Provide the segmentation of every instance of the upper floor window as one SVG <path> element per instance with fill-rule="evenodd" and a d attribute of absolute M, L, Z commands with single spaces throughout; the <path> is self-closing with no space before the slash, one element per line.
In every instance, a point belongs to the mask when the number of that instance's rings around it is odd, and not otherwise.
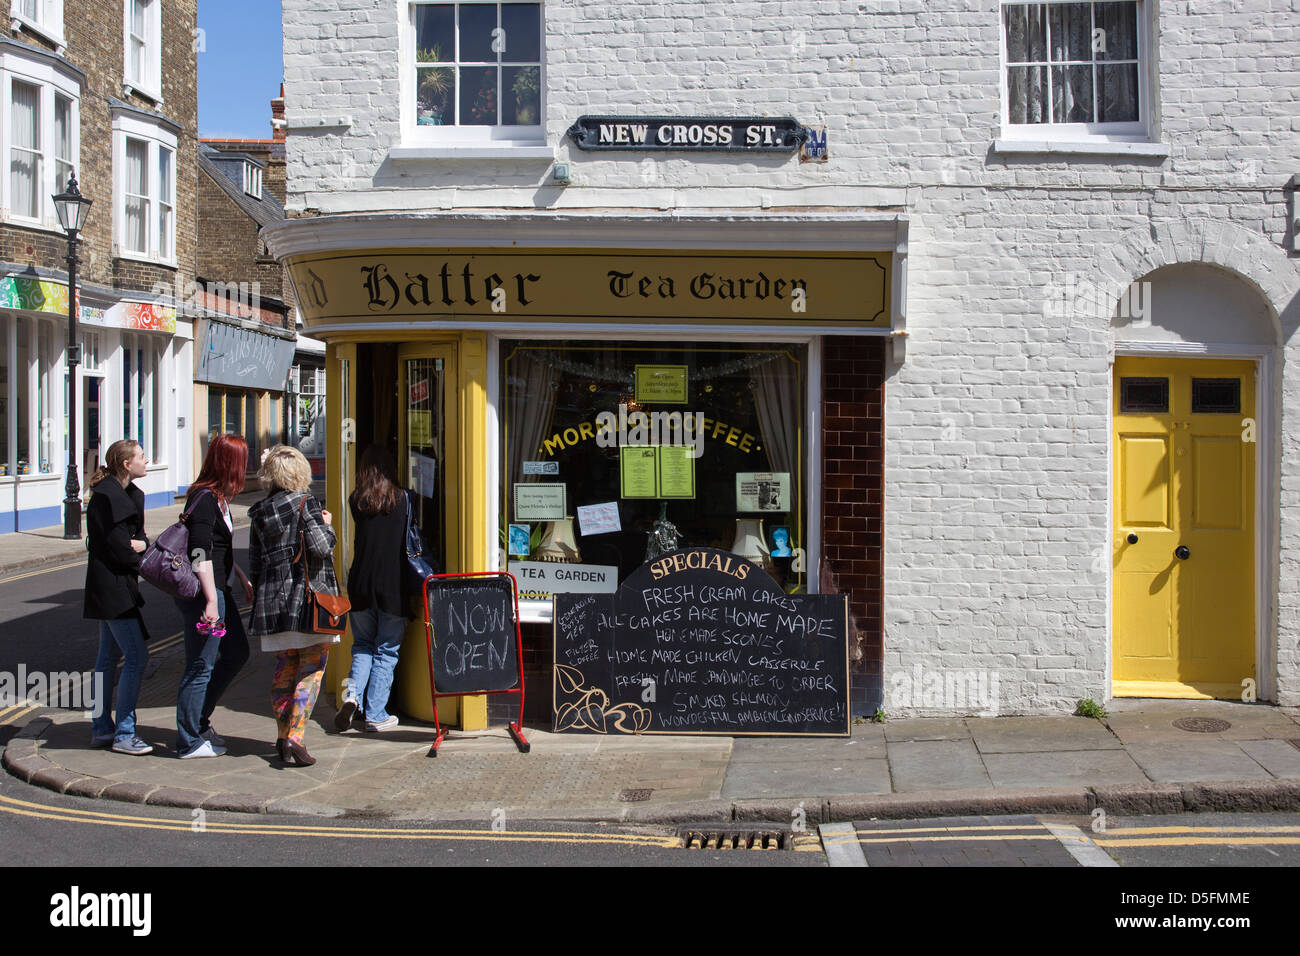
<path fill-rule="evenodd" d="M 1151 56 L 1142 0 L 1123 2 L 1006 2 L 1002 3 L 1004 78 L 1003 131 L 1007 137 L 1138 140 L 1147 136 L 1149 110 L 1146 71 Z"/>
<path fill-rule="evenodd" d="M 245 193 L 260 200 L 262 189 L 262 168 L 251 162 L 243 162 L 243 188 Z"/>
<path fill-rule="evenodd" d="M 543 104 L 542 3 L 463 2 L 459 3 L 411 3 L 408 73 L 411 109 L 405 126 L 414 126 L 422 138 L 466 142 L 541 138 Z"/>
<path fill-rule="evenodd" d="M 16 31 L 22 26 L 56 44 L 61 53 L 64 42 L 63 17 L 63 0 L 11 0 L 11 28 Z"/>
<path fill-rule="evenodd" d="M 125 54 L 124 85 L 156 101 L 161 102 L 161 33 L 160 0 L 124 0 L 124 48 Z"/>
<path fill-rule="evenodd" d="M 57 218 L 51 197 L 66 188 L 69 177 L 78 164 L 79 138 L 78 132 L 79 82 L 63 74 L 53 64 L 22 57 L 20 48 L 9 47 L 0 58 L 0 136 L 6 173 L 0 181 L 0 198 L 5 217 L 12 221 L 38 227 L 57 229 Z"/>
<path fill-rule="evenodd" d="M 162 125 L 135 114 L 119 113 L 113 119 L 114 155 L 114 194 L 118 199 L 115 210 L 116 255 L 175 264 L 175 156 L 177 141 L 175 133 Z"/>

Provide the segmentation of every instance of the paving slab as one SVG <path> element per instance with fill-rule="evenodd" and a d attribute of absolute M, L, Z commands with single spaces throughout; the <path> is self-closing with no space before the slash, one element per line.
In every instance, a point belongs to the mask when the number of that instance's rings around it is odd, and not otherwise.
<path fill-rule="evenodd" d="M 973 742 L 969 738 L 962 740 L 911 740 L 888 743 L 889 762 L 894 792 L 963 790 L 978 788 L 991 788 L 992 784 Z"/>
<path fill-rule="evenodd" d="M 984 766 L 995 787 L 1004 788 L 1066 786 L 1076 784 L 1083 786 L 1147 782 L 1147 777 L 1140 766 L 1123 750 L 1101 749 L 1050 753 L 983 753 Z"/>
<path fill-rule="evenodd" d="M 970 733 L 981 753 L 1049 753 L 1067 751 L 1100 750 L 1121 750 L 1124 744 L 1100 721 L 1072 716 L 1025 716 L 1021 717 L 1001 717 L 966 721 Z"/>
<path fill-rule="evenodd" d="M 1178 740 L 1128 745 L 1127 751 L 1153 782 L 1240 781 L 1274 779 L 1270 773 L 1247 753 L 1237 742 L 1229 740 L 1203 740 L 1188 742 Z"/>
<path fill-rule="evenodd" d="M 908 718 L 887 720 L 883 726 L 885 738 L 889 743 L 913 741 L 956 740 L 969 739 L 970 731 L 963 718 L 950 718 L 933 717 L 929 718 Z"/>
<path fill-rule="evenodd" d="M 721 794 L 722 798 L 765 797 L 793 797 L 891 793 L 891 780 L 888 760 L 881 758 L 867 760 L 854 760 L 831 765 L 819 759 L 801 762 L 785 761 L 768 764 L 733 764 L 727 771 Z"/>
<path fill-rule="evenodd" d="M 1286 740 L 1270 739 L 1268 740 L 1244 741 L 1238 742 L 1241 748 L 1275 777 L 1286 779 L 1300 779 L 1300 749 Z"/>
<path fill-rule="evenodd" d="M 806 762 L 812 760 L 840 762 L 886 759 L 885 729 L 882 725 L 865 724 L 853 726 L 851 738 L 735 738 L 731 748 L 731 761 L 736 762 Z"/>
<path fill-rule="evenodd" d="M 1267 704 L 1249 704 L 1231 701 L 1191 701 L 1141 700 L 1142 709 L 1116 709 L 1103 721 L 1124 744 L 1185 740 L 1191 738 L 1215 738 L 1227 740 L 1266 739 L 1284 739 L 1295 736 L 1295 725 L 1288 715 Z M 1226 730 L 1214 733 L 1189 732 L 1174 726 L 1172 721 L 1185 717 L 1210 717 L 1228 721 L 1231 726 Z M 1130 706 L 1135 702 L 1125 701 Z"/>

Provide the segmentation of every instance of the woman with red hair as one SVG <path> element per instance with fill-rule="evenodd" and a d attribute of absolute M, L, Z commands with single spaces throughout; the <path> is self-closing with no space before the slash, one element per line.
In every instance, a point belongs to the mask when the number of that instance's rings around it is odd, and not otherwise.
<path fill-rule="evenodd" d="M 231 586 L 237 580 L 250 604 L 254 593 L 248 576 L 233 561 L 233 525 L 228 504 L 244 487 L 249 446 L 240 435 L 220 434 L 212 439 L 200 473 L 188 490 L 185 517 L 189 532 L 189 545 L 201 591 L 193 599 L 175 599 L 183 618 L 186 662 L 177 700 L 178 752 L 182 758 L 218 756 L 225 753 L 224 741 L 211 726 L 210 719 L 221 696 L 249 656 L 249 645 Z"/>

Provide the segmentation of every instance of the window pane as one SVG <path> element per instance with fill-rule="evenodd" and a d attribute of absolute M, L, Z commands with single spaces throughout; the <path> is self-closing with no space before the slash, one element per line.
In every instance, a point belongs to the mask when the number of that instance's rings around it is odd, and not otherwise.
<path fill-rule="evenodd" d="M 1052 61 L 1091 61 L 1091 7 L 1089 3 L 1050 4 L 1050 29 Z"/>
<path fill-rule="evenodd" d="M 1047 68 L 1043 65 L 1029 67 L 1010 67 L 1008 73 L 1008 112 L 1009 122 L 1013 124 L 1039 124 L 1049 122 L 1047 87 Z"/>
<path fill-rule="evenodd" d="M 454 4 L 431 4 L 415 7 L 416 55 L 416 62 L 453 62 L 455 58 L 454 35 Z"/>
<path fill-rule="evenodd" d="M 243 430 L 241 424 L 241 403 L 239 394 L 225 393 L 225 421 L 224 432 L 232 434 L 242 434 Z"/>
<path fill-rule="evenodd" d="M 1033 5 L 1013 5 L 1004 7 L 1003 13 L 1007 39 L 1007 50 L 1008 62 L 1041 62 L 1046 60 L 1046 10 L 1043 4 Z"/>
<path fill-rule="evenodd" d="M 8 411 L 9 405 L 9 393 L 8 389 L 10 368 L 8 325 L 12 318 L 0 316 L 0 475 L 8 475 L 10 443 Z"/>
<path fill-rule="evenodd" d="M 171 168 L 172 154 L 170 150 L 163 148 L 159 148 L 159 198 L 161 202 L 170 203 L 172 196 L 171 185 L 172 177 Z"/>
<path fill-rule="evenodd" d="M 460 125 L 497 125 L 497 104 L 496 99 L 498 70 L 494 67 L 469 67 L 460 69 L 461 79 L 460 104 Z"/>
<path fill-rule="evenodd" d="M 1192 378 L 1192 410 L 1193 414 L 1206 413 L 1224 413 L 1239 414 L 1241 410 L 1240 378 Z"/>
<path fill-rule="evenodd" d="M 72 146 L 72 103 L 70 99 L 56 94 L 55 99 L 55 186 L 58 191 L 63 191 L 73 171 Z"/>
<path fill-rule="evenodd" d="M 53 363 L 51 322 L 38 322 L 38 351 L 37 355 L 38 367 L 38 420 L 39 424 L 38 443 L 38 468 L 41 473 L 52 472 L 54 428 L 52 409 L 53 402 L 51 372 Z"/>
<path fill-rule="evenodd" d="M 417 90 L 417 125 L 455 125 L 455 69 L 450 67 L 416 68 Z"/>
<path fill-rule="evenodd" d="M 16 326 L 16 353 L 14 357 L 15 398 L 17 423 L 16 434 L 17 474 L 29 474 L 28 411 L 30 395 L 28 367 L 29 357 L 29 330 L 30 320 L 15 318 Z"/>
<path fill-rule="evenodd" d="M 34 22 L 38 22 L 38 10 L 39 0 L 21 0 L 20 7 L 20 15 Z"/>
<path fill-rule="evenodd" d="M 223 394 L 218 390 L 209 388 L 208 403 L 208 434 L 210 439 L 221 432 L 223 420 Z"/>
<path fill-rule="evenodd" d="M 1147 377 L 1121 377 L 1121 396 L 1120 409 L 1122 413 L 1146 413 L 1167 414 L 1169 410 L 1169 391 L 1167 378 Z"/>
<path fill-rule="evenodd" d="M 256 393 L 247 391 L 244 395 L 245 410 L 244 423 L 244 436 L 249 448 L 249 460 L 250 470 L 256 471 L 260 458 L 260 450 L 259 441 L 260 431 L 258 423 L 258 398 Z"/>
<path fill-rule="evenodd" d="M 1127 59 L 1137 59 L 1137 15 L 1135 2 L 1125 3 L 1099 3 L 1094 6 L 1095 28 L 1101 30 L 1099 48 L 1095 55 L 1097 59 L 1122 60 Z"/>
<path fill-rule="evenodd" d="M 1139 120 L 1138 64 L 1098 65 L 1099 102 L 1098 122 L 1135 122 Z"/>
<path fill-rule="evenodd" d="M 509 125 L 533 125 L 540 122 L 540 95 L 539 84 L 540 68 L 535 66 L 503 68 L 503 104 L 502 123 Z"/>
<path fill-rule="evenodd" d="M 531 3 L 508 3 L 501 6 L 501 24 L 504 31 L 504 46 L 501 59 L 505 62 L 540 62 L 541 55 L 540 5 Z"/>
<path fill-rule="evenodd" d="M 123 412 L 122 425 L 124 438 L 130 438 L 134 437 L 132 430 L 131 399 L 132 383 L 132 371 L 133 351 L 124 340 L 123 351 L 123 370 L 122 374 L 123 392 Z"/>
<path fill-rule="evenodd" d="M 493 33 L 497 26 L 497 8 L 495 4 L 462 4 L 459 8 L 459 48 L 458 61 L 463 62 L 496 62 L 498 58 L 496 52 L 492 49 Z"/>
<path fill-rule="evenodd" d="M 1093 123 L 1093 98 L 1092 81 L 1093 67 L 1088 65 L 1082 66 L 1052 67 L 1053 87 L 1053 123 Z"/>
<path fill-rule="evenodd" d="M 146 436 L 145 425 L 147 402 L 147 392 L 149 373 L 150 369 L 145 360 L 145 353 L 143 349 L 136 349 L 136 428 L 133 436 L 137 441 L 144 442 Z"/>
<path fill-rule="evenodd" d="M 39 87 L 14 80 L 11 92 L 11 201 L 14 213 L 36 219 L 39 213 L 40 154 L 39 133 Z"/>
<path fill-rule="evenodd" d="M 129 250 L 141 253 L 147 252 L 148 210 L 147 190 L 147 144 L 140 140 L 126 139 L 126 166 L 125 233 L 124 240 Z"/>

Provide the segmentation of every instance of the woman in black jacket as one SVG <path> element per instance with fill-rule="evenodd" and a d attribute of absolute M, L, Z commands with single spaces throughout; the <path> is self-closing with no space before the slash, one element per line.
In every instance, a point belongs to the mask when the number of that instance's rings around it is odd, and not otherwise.
<path fill-rule="evenodd" d="M 119 440 L 108 447 L 104 463 L 87 482 L 92 494 L 87 511 L 88 557 L 83 617 L 100 621 L 100 643 L 95 669 L 95 689 L 92 746 L 111 745 L 115 752 L 136 755 L 148 754 L 154 749 L 135 733 L 135 709 L 148 656 L 146 645 L 147 633 L 139 608 L 145 603 L 138 587 L 139 563 L 148 543 L 144 530 L 144 495 L 132 481 L 145 476 L 148 462 L 142 447 L 133 440 Z M 119 658 L 124 660 L 117 686 L 117 722 L 111 718 L 111 696 L 105 693 Z"/>

